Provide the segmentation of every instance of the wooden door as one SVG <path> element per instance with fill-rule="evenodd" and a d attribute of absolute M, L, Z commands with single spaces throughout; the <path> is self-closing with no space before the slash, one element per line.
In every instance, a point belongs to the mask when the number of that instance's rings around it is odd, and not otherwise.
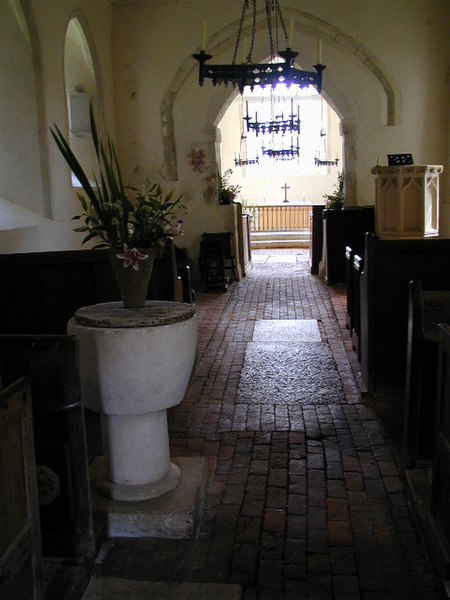
<path fill-rule="evenodd" d="M 0 599 L 5 600 L 15 600 L 22 599 L 39 600 L 43 599 L 42 582 L 42 566 L 40 532 L 32 418 L 30 385 L 28 378 L 21 378 L 0 393 L 0 517 L 1 521 L 0 532 Z"/>

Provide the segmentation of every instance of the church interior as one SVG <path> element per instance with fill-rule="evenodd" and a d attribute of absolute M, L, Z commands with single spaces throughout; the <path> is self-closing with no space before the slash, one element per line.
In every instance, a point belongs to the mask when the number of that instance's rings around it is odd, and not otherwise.
<path fill-rule="evenodd" d="M 9 600 L 187 599 L 260 600 L 401 600 L 450 598 L 450 13 L 448 0 L 251 0 L 0 0 L 0 174 L 0 597 Z M 141 300 L 124 298 L 129 276 L 151 261 Z M 139 243 L 140 219 L 153 210 L 161 210 L 149 244 Z"/>

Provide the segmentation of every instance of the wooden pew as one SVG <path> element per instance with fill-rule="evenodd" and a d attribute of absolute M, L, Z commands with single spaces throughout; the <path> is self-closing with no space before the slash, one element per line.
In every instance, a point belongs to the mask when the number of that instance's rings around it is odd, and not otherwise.
<path fill-rule="evenodd" d="M 346 308 L 346 327 L 349 329 L 352 341 L 352 347 L 356 352 L 360 361 L 360 345 L 359 341 L 360 333 L 360 279 L 363 269 L 364 261 L 363 256 L 358 254 L 348 245 L 345 250 L 346 262 L 346 295 L 347 299 Z"/>
<path fill-rule="evenodd" d="M 30 383 L 28 379 L 21 378 L 2 391 L 0 385 L 0 435 L 2 442 L 0 446 L 0 511 L 2 522 L 0 529 L 0 597 L 4 600 L 16 600 L 21 599 L 44 600 L 42 569 L 42 561 L 38 507 L 37 481 L 34 454 Z"/>
<path fill-rule="evenodd" d="M 326 266 L 325 279 L 328 285 L 346 282 L 346 264 L 345 250 L 346 246 L 350 246 L 354 253 L 362 254 L 364 249 L 364 240 L 367 232 L 373 232 L 375 227 L 375 212 L 373 206 L 365 206 L 361 207 L 352 207 L 341 210 L 326 209 L 323 211 L 324 223 L 324 254 L 323 258 Z"/>
<path fill-rule="evenodd" d="M 409 281 L 416 279 L 422 281 L 423 289 L 441 291 L 450 290 L 450 239 L 390 240 L 379 239 L 373 234 L 367 234 L 364 255 L 364 270 L 361 276 L 361 372 L 364 383 L 369 391 L 390 387 L 405 388 Z"/>
<path fill-rule="evenodd" d="M 322 259 L 323 243 L 323 212 L 325 209 L 324 205 L 313 205 L 310 215 L 310 239 L 311 237 L 309 253 L 310 269 L 311 274 L 319 274 L 319 266 Z"/>
<path fill-rule="evenodd" d="M 361 278 L 364 268 L 364 257 L 355 253 L 353 257 L 352 272 L 352 286 L 351 290 L 352 296 L 352 325 L 351 329 L 352 345 L 353 349 L 357 352 L 358 361 L 361 361 L 361 300 L 360 296 Z"/>
<path fill-rule="evenodd" d="M 411 281 L 409 288 L 408 330 L 407 337 L 407 363 L 405 397 L 405 409 L 403 451 L 403 463 L 405 468 L 413 468 L 427 463 L 431 464 L 435 450 L 435 431 L 438 359 L 439 323 L 450 323 L 450 291 L 423 291 L 421 281 Z"/>
<path fill-rule="evenodd" d="M 33 412 L 33 420 L 35 455 L 32 462 L 38 466 L 40 504 L 39 508 L 42 542 L 42 552 L 44 556 L 65 557 L 87 566 L 94 560 L 95 552 L 92 511 L 91 507 L 86 437 L 83 408 L 81 404 L 78 373 L 78 348 L 76 339 L 67 335 L 0 335 L 0 380 L 3 385 L 9 385 L 21 377 L 29 377 Z"/>
<path fill-rule="evenodd" d="M 352 330 L 353 308 L 354 304 L 353 299 L 353 266 L 354 250 L 350 246 L 346 246 L 345 251 L 346 288 L 346 312 L 345 321 L 347 329 Z"/>
<path fill-rule="evenodd" d="M 450 325 L 440 325 L 439 338 L 437 393 L 436 448 L 433 468 L 431 498 L 431 509 L 429 513 L 429 519 L 425 530 L 428 540 L 428 546 L 433 565 L 447 598 L 450 594 L 450 476 Z"/>

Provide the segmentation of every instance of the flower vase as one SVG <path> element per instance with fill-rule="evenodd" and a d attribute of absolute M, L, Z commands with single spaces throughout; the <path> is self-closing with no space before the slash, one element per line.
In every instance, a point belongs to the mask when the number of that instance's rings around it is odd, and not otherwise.
<path fill-rule="evenodd" d="M 149 282 L 152 273 L 154 258 L 154 249 L 142 249 L 138 251 L 136 249 L 123 251 L 117 249 L 115 250 L 110 250 L 110 259 L 116 281 L 118 285 L 124 308 L 141 308 L 145 306 Z"/>

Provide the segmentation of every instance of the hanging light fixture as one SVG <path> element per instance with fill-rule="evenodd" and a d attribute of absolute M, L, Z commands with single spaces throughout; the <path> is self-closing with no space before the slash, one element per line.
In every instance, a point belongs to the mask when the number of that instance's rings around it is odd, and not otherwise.
<path fill-rule="evenodd" d="M 257 112 L 255 115 L 255 120 L 253 121 L 248 112 L 248 102 L 246 103 L 247 109 L 246 116 L 243 118 L 246 123 L 247 132 L 251 131 L 255 132 L 256 136 L 267 133 L 279 133 L 283 135 L 289 132 L 292 133 L 300 133 L 300 118 L 299 105 L 297 108 L 297 115 L 294 114 L 293 109 L 293 101 L 291 98 L 291 113 L 288 118 L 284 118 L 284 114 L 277 115 L 270 121 L 258 122 Z"/>
<path fill-rule="evenodd" d="M 277 149 L 262 147 L 261 150 L 263 156 L 267 156 L 276 160 L 288 161 L 292 160 L 296 157 L 299 157 L 299 153 L 300 149 L 298 137 L 297 138 L 297 142 L 296 146 L 295 146 L 291 137 L 291 144 L 289 148 L 281 148 Z"/>
<path fill-rule="evenodd" d="M 235 156 L 234 161 L 235 166 L 240 166 L 242 167 L 248 165 L 254 165 L 259 164 L 259 158 L 257 154 L 255 158 L 247 158 L 247 146 L 246 142 L 247 138 L 244 134 L 241 134 L 241 139 L 240 152 L 238 157 Z"/>
<path fill-rule="evenodd" d="M 291 45 L 293 29 L 293 19 L 290 25 L 290 31 L 288 36 L 278 0 L 264 0 L 269 40 L 271 63 L 253 63 L 252 58 L 256 27 L 256 0 L 252 0 L 252 26 L 250 46 L 247 54 L 245 39 L 243 45 L 243 60 L 241 64 L 236 64 L 237 58 L 242 37 L 243 24 L 249 7 L 249 0 L 243 0 L 243 6 L 233 58 L 231 64 L 213 65 L 206 64 L 213 57 L 205 52 L 206 38 L 206 24 L 203 23 L 202 51 L 192 56 L 199 62 L 199 86 L 203 85 L 205 79 L 211 79 L 214 85 L 220 84 L 237 86 L 241 94 L 247 85 L 253 90 L 255 86 L 264 86 L 268 85 L 275 87 L 279 82 L 288 86 L 295 84 L 304 87 L 311 85 L 315 86 L 320 94 L 322 87 L 322 73 L 325 68 L 321 63 L 321 53 L 319 41 L 319 51 L 318 64 L 314 65 L 315 73 L 298 69 L 294 65 L 294 60 L 299 54 L 291 49 Z M 286 50 L 275 50 L 274 29 L 276 34 L 278 46 L 278 28 L 282 30 L 286 43 Z M 277 58 L 283 61 L 275 62 Z"/>

